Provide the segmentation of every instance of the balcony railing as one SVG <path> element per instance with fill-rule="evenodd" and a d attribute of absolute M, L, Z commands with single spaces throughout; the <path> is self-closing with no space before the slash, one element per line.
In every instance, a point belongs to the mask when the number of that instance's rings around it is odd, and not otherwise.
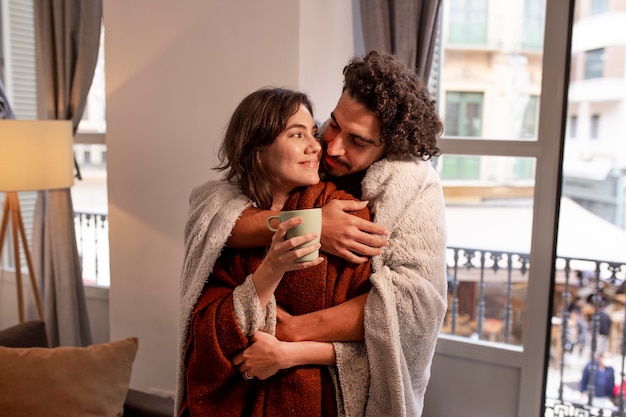
<path fill-rule="evenodd" d="M 83 282 L 87 284 L 109 287 L 110 283 L 109 262 L 109 241 L 108 237 L 109 229 L 108 218 L 106 214 L 91 213 L 83 212 L 74 212 L 74 219 L 77 245 L 83 273 Z"/>
<path fill-rule="evenodd" d="M 528 254 L 480 250 L 470 248 L 448 247 L 448 310 L 442 333 L 515 345 L 520 345 L 523 328 L 525 297 L 529 259 Z"/>
<path fill-rule="evenodd" d="M 626 334 L 624 330 L 624 317 L 626 313 L 626 297 L 624 286 L 626 262 L 558 257 L 556 262 L 553 312 L 545 407 L 547 416 L 625 416 L 623 381 L 626 376 Z M 448 310 L 442 333 L 512 345 L 521 345 L 523 339 L 529 264 L 529 254 L 456 247 L 448 247 Z M 587 387 L 581 387 L 580 383 L 585 366 L 603 350 L 609 351 L 614 370 L 616 395 L 614 399 L 600 397 L 595 389 L 595 380 L 599 373 L 596 365 L 590 367 Z M 611 320 L 609 335 L 602 334 L 600 324 L 603 311 L 607 313 Z"/>

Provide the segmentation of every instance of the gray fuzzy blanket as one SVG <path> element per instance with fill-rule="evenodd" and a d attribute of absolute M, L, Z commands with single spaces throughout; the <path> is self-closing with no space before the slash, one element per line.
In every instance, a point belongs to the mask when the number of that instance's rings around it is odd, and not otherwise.
<path fill-rule="evenodd" d="M 244 210 L 252 205 L 251 201 L 242 195 L 237 187 L 224 181 L 210 181 L 193 189 L 190 198 L 189 214 L 184 233 L 185 243 L 185 252 L 181 282 L 177 371 L 177 390 L 175 400 L 175 416 L 179 410 L 185 391 L 185 376 L 183 356 L 188 336 L 189 322 L 192 312 L 215 263 L 226 243 L 238 218 Z"/>
<path fill-rule="evenodd" d="M 406 161 L 392 161 L 381 160 L 370 167 L 362 183 L 364 200 L 370 200 L 370 209 L 375 222 L 390 230 L 389 245 L 383 254 L 373 259 L 372 285 L 365 308 L 365 340 L 369 359 L 370 381 L 369 392 L 365 415 L 373 417 L 384 416 L 420 416 L 423 409 L 423 402 L 437 339 L 447 307 L 446 252 L 446 233 L 443 192 L 438 176 L 430 162 L 418 160 Z"/>

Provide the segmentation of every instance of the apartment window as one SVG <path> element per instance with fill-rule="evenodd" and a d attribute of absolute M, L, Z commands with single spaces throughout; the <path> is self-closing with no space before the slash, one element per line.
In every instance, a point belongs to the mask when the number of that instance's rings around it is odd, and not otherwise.
<path fill-rule="evenodd" d="M 569 138 L 575 139 L 577 135 L 577 129 L 578 119 L 577 115 L 571 115 L 569 118 Z"/>
<path fill-rule="evenodd" d="M 524 3 L 524 9 L 522 35 L 522 47 L 526 49 L 541 50 L 543 46 L 544 23 L 545 9 L 544 0 L 526 0 Z"/>
<path fill-rule="evenodd" d="M 445 180 L 479 180 L 480 176 L 480 157 L 446 155 L 441 158 L 441 178 Z"/>
<path fill-rule="evenodd" d="M 600 116 L 598 115 L 592 115 L 591 119 L 590 128 L 590 138 L 593 139 L 598 139 L 599 137 L 599 132 Z"/>
<path fill-rule="evenodd" d="M 608 11 L 608 0 L 591 0 L 590 9 L 590 13 L 591 15 L 603 13 Z"/>
<path fill-rule="evenodd" d="M 460 44 L 483 45 L 487 43 L 487 0 L 454 0 L 450 2 L 450 20 L 448 42 L 451 44 Z"/>
<path fill-rule="evenodd" d="M 445 130 L 446 136 L 480 137 L 482 128 L 481 124 L 483 101 L 483 94 L 474 92 L 446 92 L 445 106 L 446 110 L 445 117 Z M 469 156 L 454 156 L 446 155 L 442 160 L 441 175 L 443 179 L 453 179 L 476 180 L 480 178 L 480 158 Z"/>
<path fill-rule="evenodd" d="M 483 94 L 476 92 L 447 92 L 445 101 L 446 105 L 445 126 L 447 136 L 462 136 L 477 137 L 481 136 L 482 130 L 482 122 Z"/>
<path fill-rule="evenodd" d="M 513 161 L 513 168 L 512 166 L 513 178 L 515 180 L 531 180 L 534 178 L 535 170 L 535 160 L 532 158 L 514 158 Z"/>
<path fill-rule="evenodd" d="M 520 138 L 537 138 L 537 127 L 539 111 L 539 96 L 533 95 L 528 98 L 528 101 L 525 109 L 521 127 Z"/>
<path fill-rule="evenodd" d="M 603 70 L 604 50 L 602 47 L 601 49 L 591 50 L 585 52 L 585 72 L 584 77 L 585 79 L 600 78 L 603 76 Z"/>

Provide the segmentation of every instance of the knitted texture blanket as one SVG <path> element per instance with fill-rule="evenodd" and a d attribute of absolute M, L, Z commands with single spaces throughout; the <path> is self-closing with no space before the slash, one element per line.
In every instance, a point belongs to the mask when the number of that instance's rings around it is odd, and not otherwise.
<path fill-rule="evenodd" d="M 177 369 L 177 390 L 175 400 L 175 413 L 179 411 L 185 391 L 185 373 L 183 355 L 188 337 L 188 326 L 190 317 L 196 303 L 219 255 L 227 240 L 238 218 L 245 209 L 252 206 L 251 201 L 242 195 L 238 188 L 226 182 L 220 181 L 209 181 L 193 189 L 190 196 L 189 213 L 184 232 L 185 250 L 181 282 Z"/>
<path fill-rule="evenodd" d="M 370 264 L 353 265 L 340 258 L 324 254 L 325 262 L 315 267 L 287 273 L 276 290 L 275 296 L 265 311 L 261 310 L 253 285 L 247 277 L 257 268 L 264 256 L 264 249 L 224 250 L 213 265 L 203 267 L 205 256 L 194 262 L 185 258 L 185 271 L 190 271 L 190 275 L 183 275 L 184 301 L 195 298 L 193 313 L 183 325 L 189 342 L 185 347 L 185 360 L 180 365 L 188 364 L 187 374 L 179 376 L 178 405 L 186 390 L 194 415 L 213 415 L 217 412 L 225 416 L 248 415 L 252 416 L 279 415 L 284 411 L 295 410 L 297 415 L 344 415 L 341 388 L 333 388 L 334 366 L 331 375 L 325 367 L 299 367 L 281 372 L 265 381 L 244 381 L 236 368 L 229 362 L 234 355 L 247 347 L 247 338 L 259 330 L 273 333 L 275 325 L 275 307 L 276 302 L 292 314 L 303 314 L 332 306 L 368 291 L 371 287 L 368 278 L 371 271 Z M 331 199 L 351 197 L 345 193 L 336 190 L 333 184 L 321 184 L 296 191 L 285 206 L 284 210 L 321 206 Z M 198 221 L 197 210 L 192 206 L 191 224 L 185 241 L 224 244 L 223 234 L 211 232 L 213 221 Z M 362 364 L 367 362 L 363 348 L 357 349 L 354 344 L 346 343 L 339 351 L 343 360 L 350 362 L 356 351 L 360 354 Z M 350 383 L 354 378 L 356 367 L 349 371 L 351 376 L 342 377 L 342 370 L 334 381 Z M 207 281 L 202 276 L 208 269 L 212 271 L 201 295 L 195 280 Z M 212 194 L 224 194 L 223 184 L 212 183 Z M 353 214 L 369 220 L 369 211 L 362 210 Z M 222 236 L 217 240 L 210 242 L 200 236 Z M 207 204 L 191 198 L 199 204 L 207 215 Z M 199 250 L 188 253 L 207 253 Z"/>
<path fill-rule="evenodd" d="M 370 167 L 362 183 L 363 200 L 369 200 L 370 209 L 376 223 L 384 226 L 390 231 L 389 244 L 382 255 L 373 258 L 373 273 L 370 278 L 372 285 L 365 308 L 365 339 L 371 377 L 365 415 L 373 417 L 386 416 L 421 416 L 425 391 L 430 377 L 430 369 L 437 339 L 447 307 L 446 252 L 446 233 L 443 194 L 439 179 L 430 162 L 418 160 L 404 161 L 381 160 Z"/>

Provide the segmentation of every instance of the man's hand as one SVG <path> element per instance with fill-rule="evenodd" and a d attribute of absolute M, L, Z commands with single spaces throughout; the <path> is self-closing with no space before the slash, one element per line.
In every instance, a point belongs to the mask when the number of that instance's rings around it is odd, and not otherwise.
<path fill-rule="evenodd" d="M 321 238 L 322 250 L 345 259 L 350 262 L 360 264 L 366 261 L 370 257 L 381 254 L 388 242 L 387 238 L 388 232 L 384 227 L 345 212 L 363 209 L 368 205 L 366 201 L 333 200 L 322 207 L 322 234 Z"/>

